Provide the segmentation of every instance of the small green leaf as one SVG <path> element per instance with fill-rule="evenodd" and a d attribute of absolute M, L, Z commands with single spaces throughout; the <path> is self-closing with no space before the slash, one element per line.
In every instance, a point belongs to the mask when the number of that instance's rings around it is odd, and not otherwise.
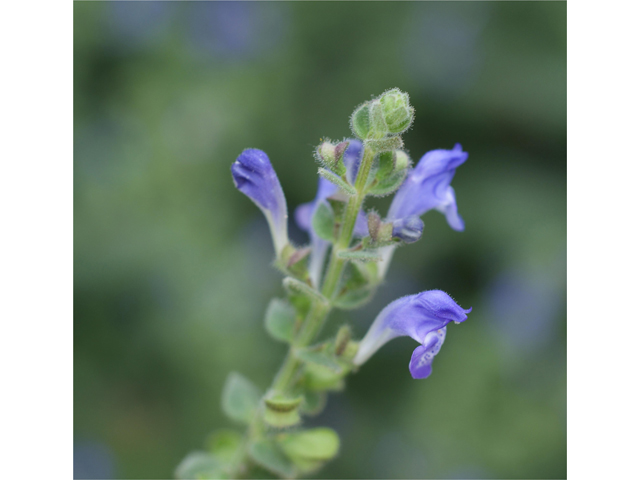
<path fill-rule="evenodd" d="M 366 262 L 378 262 L 382 260 L 382 258 L 378 252 L 374 250 L 363 250 L 351 251 L 347 250 L 338 253 L 338 257 L 344 259 L 351 261 Z"/>
<path fill-rule="evenodd" d="M 301 408 L 302 413 L 311 416 L 317 415 L 323 410 L 326 405 L 327 400 L 327 396 L 326 392 L 305 391 L 304 395 L 304 399 Z"/>
<path fill-rule="evenodd" d="M 354 196 L 357 193 L 354 187 L 350 185 L 340 177 L 334 173 L 328 170 L 323 168 L 318 168 L 318 174 L 327 180 L 336 185 L 345 193 L 350 196 Z"/>
<path fill-rule="evenodd" d="M 406 168 L 397 172 L 385 178 L 380 180 L 368 190 L 367 194 L 378 196 L 383 196 L 388 195 L 394 192 L 401 186 L 405 179 L 407 172 Z"/>
<path fill-rule="evenodd" d="M 367 139 L 370 128 L 369 111 L 369 104 L 370 103 L 366 102 L 356 108 L 351 117 L 351 128 L 354 134 L 361 139 Z"/>
<path fill-rule="evenodd" d="M 294 334 L 294 330 L 296 319 L 296 313 L 295 308 L 283 299 L 273 298 L 270 303 L 265 314 L 265 326 L 267 331 L 274 339 L 288 343 L 292 341 Z"/>
<path fill-rule="evenodd" d="M 328 303 L 328 300 L 318 291 L 312 287 L 307 284 L 296 279 L 292 277 L 285 277 L 283 280 L 283 284 L 285 288 L 289 291 L 293 293 L 300 293 L 304 295 L 313 300 L 320 301 L 324 303 Z"/>
<path fill-rule="evenodd" d="M 322 352 L 302 349 L 298 349 L 296 353 L 297 358 L 305 362 L 322 366 L 337 374 L 342 373 L 344 370 L 343 366 L 327 354 Z"/>
<path fill-rule="evenodd" d="M 376 174 L 376 178 L 380 180 L 385 178 L 392 173 L 395 167 L 395 152 L 388 151 L 380 154 L 378 158 L 378 169 Z"/>
<path fill-rule="evenodd" d="M 314 212 L 312 219 L 312 226 L 315 233 L 324 240 L 329 241 L 333 241 L 333 236 L 335 220 L 334 213 L 328 204 L 323 201 L 318 204 Z"/>
<path fill-rule="evenodd" d="M 226 477 L 222 463 L 213 455 L 209 453 L 197 451 L 187 455 L 178 466 L 175 472 L 176 478 L 180 480 L 195 479 L 217 479 Z"/>
<path fill-rule="evenodd" d="M 240 433 L 234 430 L 226 429 L 220 429 L 211 434 L 207 441 L 207 446 L 209 451 L 214 454 L 217 459 L 224 463 L 233 463 L 237 461 L 241 453 L 242 445 L 242 437 Z"/>
<path fill-rule="evenodd" d="M 298 458 L 310 460 L 329 460 L 335 457 L 339 451 L 340 443 L 339 437 L 335 431 L 329 428 L 321 427 L 292 433 L 283 434 L 278 437 L 278 443 L 286 455 L 292 459 Z"/>
<path fill-rule="evenodd" d="M 249 449 L 249 456 L 258 464 L 269 471 L 285 478 L 292 478 L 295 474 L 295 468 L 291 461 L 283 453 L 274 442 L 266 440 L 261 440 L 252 444 Z"/>
<path fill-rule="evenodd" d="M 222 408 L 224 412 L 230 419 L 247 424 L 250 422 L 260 401 L 261 395 L 259 389 L 243 376 L 236 372 L 232 372 L 228 376 L 223 389 L 222 398 Z"/>
<path fill-rule="evenodd" d="M 347 291 L 336 298 L 333 302 L 334 307 L 346 310 L 356 309 L 368 302 L 370 300 L 375 289 L 374 287 L 366 287 Z"/>

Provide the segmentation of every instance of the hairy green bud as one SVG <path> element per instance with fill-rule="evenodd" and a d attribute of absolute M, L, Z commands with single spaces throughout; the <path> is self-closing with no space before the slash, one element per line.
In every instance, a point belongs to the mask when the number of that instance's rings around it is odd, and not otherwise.
<path fill-rule="evenodd" d="M 343 162 L 343 157 L 349 142 L 345 141 L 339 143 L 335 145 L 329 141 L 324 141 L 317 149 L 317 159 L 326 167 L 341 176 L 346 172 L 346 169 Z"/>
<path fill-rule="evenodd" d="M 409 102 L 409 95 L 396 88 L 394 88 L 384 93 L 380 98 L 380 102 L 382 106 L 384 118 L 389 134 L 399 134 L 407 130 L 410 126 L 413 120 L 414 114 L 414 109 Z"/>

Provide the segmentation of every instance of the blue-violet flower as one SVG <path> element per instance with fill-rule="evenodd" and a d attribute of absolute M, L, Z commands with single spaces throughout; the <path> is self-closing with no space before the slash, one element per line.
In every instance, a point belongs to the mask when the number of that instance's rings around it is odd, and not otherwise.
<path fill-rule="evenodd" d="M 255 203 L 262 211 L 268 221 L 276 252 L 279 257 L 285 246 L 289 243 L 287 225 L 287 209 L 285 197 L 279 181 L 266 153 L 258 149 L 245 149 L 232 165 L 231 169 L 235 186 Z"/>
<path fill-rule="evenodd" d="M 414 214 L 420 216 L 434 208 L 444 213 L 451 228 L 460 231 L 464 230 L 464 222 L 457 212 L 455 193 L 450 184 L 455 174 L 455 169 L 467 160 L 468 153 L 463 151 L 460 144 L 456 144 L 452 150 L 439 149 L 427 152 L 420 160 L 414 169 L 409 172 L 406 179 L 396 193 L 389 209 L 387 220 L 390 221 L 408 217 Z"/>
<path fill-rule="evenodd" d="M 472 308 L 466 310 L 461 307 L 447 294 L 440 290 L 431 290 L 414 295 L 406 296 L 396 300 L 383 309 L 376 318 L 363 339 L 360 343 L 359 349 L 353 361 L 357 365 L 361 365 L 369 359 L 380 347 L 390 340 L 399 336 L 409 336 L 421 344 L 414 351 L 409 366 L 410 371 L 413 378 L 420 379 L 428 377 L 431 373 L 432 369 L 431 365 L 434 357 L 439 351 L 445 339 L 447 324 L 452 321 L 458 323 L 465 321 Z"/>

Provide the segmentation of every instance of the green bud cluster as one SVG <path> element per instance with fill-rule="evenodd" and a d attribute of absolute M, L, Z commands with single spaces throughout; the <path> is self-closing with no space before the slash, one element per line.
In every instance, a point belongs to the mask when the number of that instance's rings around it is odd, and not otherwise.
<path fill-rule="evenodd" d="M 409 129 L 414 117 L 414 108 L 410 105 L 408 94 L 395 88 L 385 92 L 380 96 L 359 106 L 351 116 L 351 127 L 354 134 L 362 140 L 380 140 L 387 136 L 399 135 Z"/>

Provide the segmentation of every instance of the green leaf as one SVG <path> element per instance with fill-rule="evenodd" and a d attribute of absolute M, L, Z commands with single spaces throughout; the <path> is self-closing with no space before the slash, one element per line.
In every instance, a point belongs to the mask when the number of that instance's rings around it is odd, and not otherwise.
<path fill-rule="evenodd" d="M 381 153 L 378 157 L 378 169 L 376 174 L 376 178 L 380 180 L 385 178 L 392 173 L 395 167 L 395 153 L 390 151 Z"/>
<path fill-rule="evenodd" d="M 294 459 L 298 458 L 309 460 L 329 460 L 335 457 L 339 451 L 340 443 L 339 437 L 335 431 L 329 428 L 322 427 L 302 431 L 280 435 L 278 438 L 278 442 L 283 451 L 289 458 Z"/>
<path fill-rule="evenodd" d="M 383 196 L 388 195 L 396 191 L 402 184 L 405 179 L 407 173 L 407 169 L 399 171 L 380 180 L 368 190 L 367 194 L 378 196 Z"/>
<path fill-rule="evenodd" d="M 319 365 L 326 368 L 331 371 L 338 374 L 343 373 L 344 369 L 342 365 L 326 353 L 322 352 L 307 350 L 303 349 L 296 350 L 296 357 L 304 362 Z"/>
<path fill-rule="evenodd" d="M 328 170 L 323 168 L 319 168 L 318 173 L 322 177 L 338 186 L 343 192 L 350 196 L 353 196 L 357 193 L 354 187 L 350 185 L 340 177 L 339 177 L 334 173 Z"/>
<path fill-rule="evenodd" d="M 313 229 L 318 236 L 324 240 L 332 242 L 333 239 L 335 220 L 334 214 L 329 205 L 325 202 L 320 202 L 314 212 L 312 219 L 312 225 Z"/>
<path fill-rule="evenodd" d="M 265 328 L 272 338 L 284 342 L 288 343 L 293 340 L 296 317 L 296 313 L 295 308 L 286 301 L 278 298 L 273 298 L 270 303 L 265 314 Z"/>
<path fill-rule="evenodd" d="M 326 405 L 327 400 L 327 396 L 326 392 L 305 391 L 304 398 L 301 408 L 302 413 L 311 416 L 321 413 Z"/>
<path fill-rule="evenodd" d="M 223 464 L 211 453 L 197 451 L 199 452 L 193 452 L 187 455 L 178 466 L 175 472 L 176 478 L 180 480 L 195 479 L 211 479 L 228 478 L 224 471 Z"/>
<path fill-rule="evenodd" d="M 357 108 L 353 113 L 350 120 L 352 130 L 355 135 L 361 139 L 366 139 L 368 135 L 370 129 L 369 110 L 369 102 L 365 102 Z"/>
<path fill-rule="evenodd" d="M 242 437 L 240 433 L 234 430 L 226 429 L 220 429 L 211 434 L 207 441 L 207 446 L 209 451 L 214 454 L 217 459 L 226 464 L 233 463 L 239 460 L 239 458 L 242 452 Z"/>
<path fill-rule="evenodd" d="M 295 470 L 294 466 L 288 457 L 284 455 L 275 443 L 267 440 L 261 440 L 252 444 L 249 449 L 249 456 L 259 465 L 271 472 L 286 478 L 292 478 L 295 474 Z"/>
<path fill-rule="evenodd" d="M 374 250 L 366 250 L 350 251 L 346 250 L 338 253 L 338 257 L 344 259 L 351 261 L 366 262 L 378 262 L 382 260 L 382 258 L 378 252 Z"/>
<path fill-rule="evenodd" d="M 222 408 L 225 414 L 231 419 L 242 423 L 249 424 L 260 402 L 261 394 L 259 389 L 243 376 L 236 372 L 232 372 L 228 376 L 223 389 L 222 398 Z"/>
<path fill-rule="evenodd" d="M 333 301 L 333 306 L 340 309 L 349 310 L 358 308 L 366 303 L 370 300 L 375 289 L 374 287 L 367 287 L 351 290 L 350 290 L 339 296 Z"/>
<path fill-rule="evenodd" d="M 304 295 L 313 300 L 320 301 L 324 303 L 328 303 L 328 300 L 318 291 L 312 287 L 307 284 L 296 279 L 292 277 L 285 277 L 283 280 L 283 284 L 285 288 L 293 293 L 300 293 Z"/>

